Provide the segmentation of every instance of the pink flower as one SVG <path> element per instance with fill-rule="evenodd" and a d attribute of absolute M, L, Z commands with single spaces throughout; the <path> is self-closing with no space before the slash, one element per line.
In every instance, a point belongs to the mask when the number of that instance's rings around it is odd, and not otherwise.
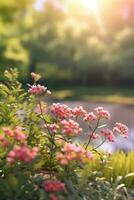
<path fill-rule="evenodd" d="M 57 117 L 61 119 L 65 119 L 70 117 L 72 114 L 72 109 L 67 106 L 68 105 L 63 104 L 63 105 L 59 103 L 54 103 L 53 105 L 52 103 L 51 109 L 50 109 L 53 114 Z"/>
<path fill-rule="evenodd" d="M 27 137 L 22 131 L 22 128 L 21 127 L 17 127 L 14 132 L 16 140 L 19 141 L 24 141 L 28 138 Z"/>
<path fill-rule="evenodd" d="M 105 136 L 106 139 L 110 142 L 114 142 L 115 140 L 115 138 L 112 131 L 107 128 L 102 130 L 101 129 L 101 133 L 104 137 Z"/>
<path fill-rule="evenodd" d="M 126 139 L 128 136 L 128 127 L 125 125 L 121 123 L 116 123 L 115 127 L 113 128 L 113 132 L 117 132 L 121 134 L 122 136 L 123 134 Z"/>
<path fill-rule="evenodd" d="M 70 159 L 67 158 L 69 157 L 65 157 L 67 156 L 61 153 L 57 153 L 56 158 L 60 163 L 62 165 L 68 165 L 70 160 Z M 72 160 L 72 159 L 71 158 L 71 160 Z"/>
<path fill-rule="evenodd" d="M 110 119 L 110 113 L 107 111 L 102 108 L 104 107 L 98 107 L 94 109 L 97 115 L 100 119 Z"/>
<path fill-rule="evenodd" d="M 14 135 L 14 131 L 9 128 L 4 127 L 3 130 L 6 136 L 13 137 Z"/>
<path fill-rule="evenodd" d="M 32 160 L 36 158 L 38 152 L 38 148 L 36 147 L 34 147 L 31 149 L 25 145 L 21 145 L 23 146 L 16 146 L 13 148 L 14 149 L 10 151 L 7 156 L 7 162 L 10 164 L 12 164 L 16 162 L 16 160 L 18 160 L 28 163 L 32 162 Z"/>
<path fill-rule="evenodd" d="M 56 133 L 55 134 L 59 132 L 60 128 L 61 127 L 57 124 L 55 123 L 53 124 L 44 124 L 44 128 L 49 129 L 52 133 Z"/>
<path fill-rule="evenodd" d="M 61 121 L 61 125 L 63 126 L 63 132 L 62 130 L 63 134 L 65 134 L 69 136 L 76 135 L 82 132 L 82 129 L 80 127 L 78 123 L 71 119 L 68 120 L 70 121 L 64 120 Z"/>
<path fill-rule="evenodd" d="M 98 118 L 93 114 L 95 113 L 91 112 L 87 114 L 85 114 L 85 115 L 83 119 L 85 120 L 83 121 L 87 121 L 90 122 L 96 120 Z"/>
<path fill-rule="evenodd" d="M 61 165 L 68 165 L 70 161 L 75 160 L 77 160 L 78 156 L 78 155 L 77 155 L 79 151 L 79 157 L 80 159 L 81 154 L 80 156 L 81 151 L 80 149 L 78 150 L 76 145 L 69 143 L 65 143 L 65 144 L 62 150 L 62 153 L 57 153 L 56 157 L 58 161 L 59 161 Z M 76 152 L 77 151 L 77 154 Z"/>
<path fill-rule="evenodd" d="M 58 192 L 65 191 L 65 184 L 63 182 L 56 180 L 48 180 L 44 182 L 42 186 L 47 192 Z"/>
<path fill-rule="evenodd" d="M 69 143 L 65 143 L 65 144 L 62 150 L 64 152 L 72 152 L 73 151 L 78 153 L 83 152 L 85 152 L 83 148 L 80 146 L 76 146 L 75 144 Z"/>
<path fill-rule="evenodd" d="M 78 107 L 75 107 L 72 111 L 73 117 L 82 116 L 83 116 L 87 113 L 86 110 L 84 110 L 82 106 Z"/>
<path fill-rule="evenodd" d="M 84 148 L 80 146 L 76 146 L 75 144 L 67 143 L 65 143 L 64 148 L 63 146 L 62 152 L 57 153 L 56 157 L 60 164 L 63 165 L 67 165 L 72 161 L 78 161 L 82 162 L 86 159 L 90 159 L 91 160 L 93 159 L 93 155 L 90 151 L 86 152 Z"/>
<path fill-rule="evenodd" d="M 39 83 L 38 85 L 34 85 L 30 86 L 30 89 L 28 91 L 30 94 L 37 95 L 45 94 L 47 91 L 47 87 L 41 86 Z"/>
<path fill-rule="evenodd" d="M 99 138 L 99 135 L 95 133 L 89 133 L 88 135 L 89 139 L 91 139 L 95 140 Z"/>

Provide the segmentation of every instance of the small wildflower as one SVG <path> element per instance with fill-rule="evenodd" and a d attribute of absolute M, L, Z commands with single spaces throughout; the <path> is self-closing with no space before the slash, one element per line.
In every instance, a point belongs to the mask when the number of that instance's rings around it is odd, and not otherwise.
<path fill-rule="evenodd" d="M 37 84 L 39 85 L 30 85 L 30 89 L 27 91 L 31 94 L 36 95 L 41 95 L 46 93 L 47 91 L 47 87 L 41 86 L 43 85 Z"/>
<path fill-rule="evenodd" d="M 9 164 L 13 164 L 14 163 L 18 160 L 28 163 L 32 162 L 33 158 L 34 160 L 35 158 L 36 157 L 38 152 L 38 148 L 36 147 L 34 147 L 31 149 L 25 145 L 21 145 L 23 146 L 16 146 L 13 148 L 14 149 L 10 151 L 7 156 L 7 161 Z"/>
<path fill-rule="evenodd" d="M 113 132 L 117 132 L 124 136 L 126 139 L 128 136 L 128 127 L 125 125 L 121 123 L 116 123 L 114 129 L 113 127 Z"/>
<path fill-rule="evenodd" d="M 93 139 L 91 140 L 95 140 L 99 138 L 99 135 L 95 133 L 89 133 L 88 136 L 90 140 Z"/>
<path fill-rule="evenodd" d="M 110 119 L 110 113 L 106 110 L 103 109 L 103 107 L 98 107 L 94 109 L 97 115 L 100 119 Z"/>
<path fill-rule="evenodd" d="M 73 120 L 71 119 L 68 120 L 70 121 L 64 120 L 61 121 L 61 125 L 63 126 L 63 132 L 62 130 L 63 134 L 65 134 L 69 136 L 76 135 L 82 132 L 82 128 L 80 128 L 79 124 Z"/>
<path fill-rule="evenodd" d="M 86 115 L 87 111 L 86 113 L 86 109 L 85 111 L 82 106 L 78 107 L 75 107 L 72 111 L 72 113 L 73 117 L 82 116 Z"/>
<path fill-rule="evenodd" d="M 92 112 L 91 112 L 87 114 L 86 113 L 83 119 L 84 121 L 91 122 L 97 119 L 96 115 Z"/>
<path fill-rule="evenodd" d="M 22 128 L 21 127 L 17 127 L 14 132 L 16 140 L 19 141 L 24 141 L 28 138 L 27 137 L 22 131 Z"/>
<path fill-rule="evenodd" d="M 4 127 L 3 130 L 6 136 L 13 137 L 14 135 L 14 131 L 9 128 Z"/>
<path fill-rule="evenodd" d="M 113 132 L 107 128 L 102 130 L 101 129 L 101 134 L 110 142 L 115 142 L 115 138 Z"/>
<path fill-rule="evenodd" d="M 72 114 L 72 109 L 67 106 L 68 105 L 58 103 L 54 103 L 53 105 L 52 103 L 51 109 L 50 109 L 53 114 L 57 117 L 61 119 L 64 119 L 69 118 Z"/>
<path fill-rule="evenodd" d="M 64 148 L 63 146 L 62 152 L 57 153 L 56 157 L 60 164 L 63 165 L 67 165 L 72 161 L 79 161 L 83 162 L 84 159 L 87 158 L 87 153 L 84 148 L 80 146 L 76 146 L 75 144 L 67 143 L 65 143 Z M 89 159 L 89 154 L 88 157 Z"/>
<path fill-rule="evenodd" d="M 59 132 L 60 128 L 61 127 L 57 124 L 56 123 L 52 124 L 44 124 L 44 128 L 47 129 L 49 129 L 52 133 L 56 133 L 55 134 Z"/>
<path fill-rule="evenodd" d="M 48 180 L 44 182 L 42 186 L 47 192 L 58 192 L 65 191 L 65 184 L 63 182 L 56 180 Z"/>

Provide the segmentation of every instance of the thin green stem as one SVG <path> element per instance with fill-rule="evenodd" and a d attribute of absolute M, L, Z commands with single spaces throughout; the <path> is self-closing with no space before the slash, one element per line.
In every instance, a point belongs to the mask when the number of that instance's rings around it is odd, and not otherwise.
<path fill-rule="evenodd" d="M 49 149 L 50 149 L 50 177 L 51 179 L 53 174 L 52 169 L 53 171 L 52 167 L 53 168 L 52 164 L 53 165 L 52 161 L 53 161 L 54 154 L 55 140 L 55 134 L 51 134 L 51 132 L 49 128 L 47 126 L 47 128 L 50 138 L 48 138 L 51 145 Z M 40 115 L 42 118 L 45 124 L 47 124 L 47 123 L 43 115 L 43 111 L 40 99 L 39 100 L 40 114 Z"/>
<path fill-rule="evenodd" d="M 89 140 L 85 148 L 86 151 L 92 139 L 92 137 L 94 133 L 98 127 L 100 119 L 100 117 L 97 121 L 96 125 L 94 129 L 91 129 L 93 128 L 89 125 L 90 130 L 92 131 L 91 136 L 89 139 Z"/>
<path fill-rule="evenodd" d="M 97 149 L 105 143 L 106 139 L 106 137 L 100 144 L 92 149 L 92 150 L 96 150 Z"/>

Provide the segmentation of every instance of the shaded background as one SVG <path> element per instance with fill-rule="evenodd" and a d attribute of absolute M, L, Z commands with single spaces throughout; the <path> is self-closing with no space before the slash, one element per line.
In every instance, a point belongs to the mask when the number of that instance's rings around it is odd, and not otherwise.
<path fill-rule="evenodd" d="M 0 0 L 0 70 L 2 71 L 7 67 L 14 66 L 20 69 L 22 81 L 28 76 L 29 71 L 38 71 L 44 76 L 46 76 L 48 81 L 53 85 L 66 85 L 64 84 L 82 85 L 86 86 L 88 85 L 127 86 L 132 87 L 134 84 L 134 0 L 113 0 L 109 1 L 105 0 L 19 0 L 19 4 L 17 0 Z"/>

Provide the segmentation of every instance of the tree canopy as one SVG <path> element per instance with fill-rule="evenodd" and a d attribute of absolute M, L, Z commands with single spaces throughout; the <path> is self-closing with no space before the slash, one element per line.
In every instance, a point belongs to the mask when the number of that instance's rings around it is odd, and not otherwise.
<path fill-rule="evenodd" d="M 1 59 L 0 67 L 4 69 L 4 66 L 18 66 L 25 77 L 28 71 L 34 71 L 38 70 L 42 73 L 43 69 L 50 79 L 54 79 L 60 82 L 69 82 L 73 81 L 82 84 L 105 84 L 134 84 L 133 75 L 134 77 L 133 58 L 133 53 L 134 31 L 133 27 L 134 23 L 134 18 L 133 0 L 128 1 L 124 0 L 122 2 L 113 0 L 109 2 L 105 0 L 100 0 L 100 13 L 88 12 L 89 13 L 84 12 L 79 4 L 74 5 L 68 4 L 68 8 L 65 0 L 55 0 L 44 1 L 40 10 L 34 5 L 38 2 L 34 0 L 20 0 L 19 3 L 15 0 L 0 0 L 0 61 Z"/>

